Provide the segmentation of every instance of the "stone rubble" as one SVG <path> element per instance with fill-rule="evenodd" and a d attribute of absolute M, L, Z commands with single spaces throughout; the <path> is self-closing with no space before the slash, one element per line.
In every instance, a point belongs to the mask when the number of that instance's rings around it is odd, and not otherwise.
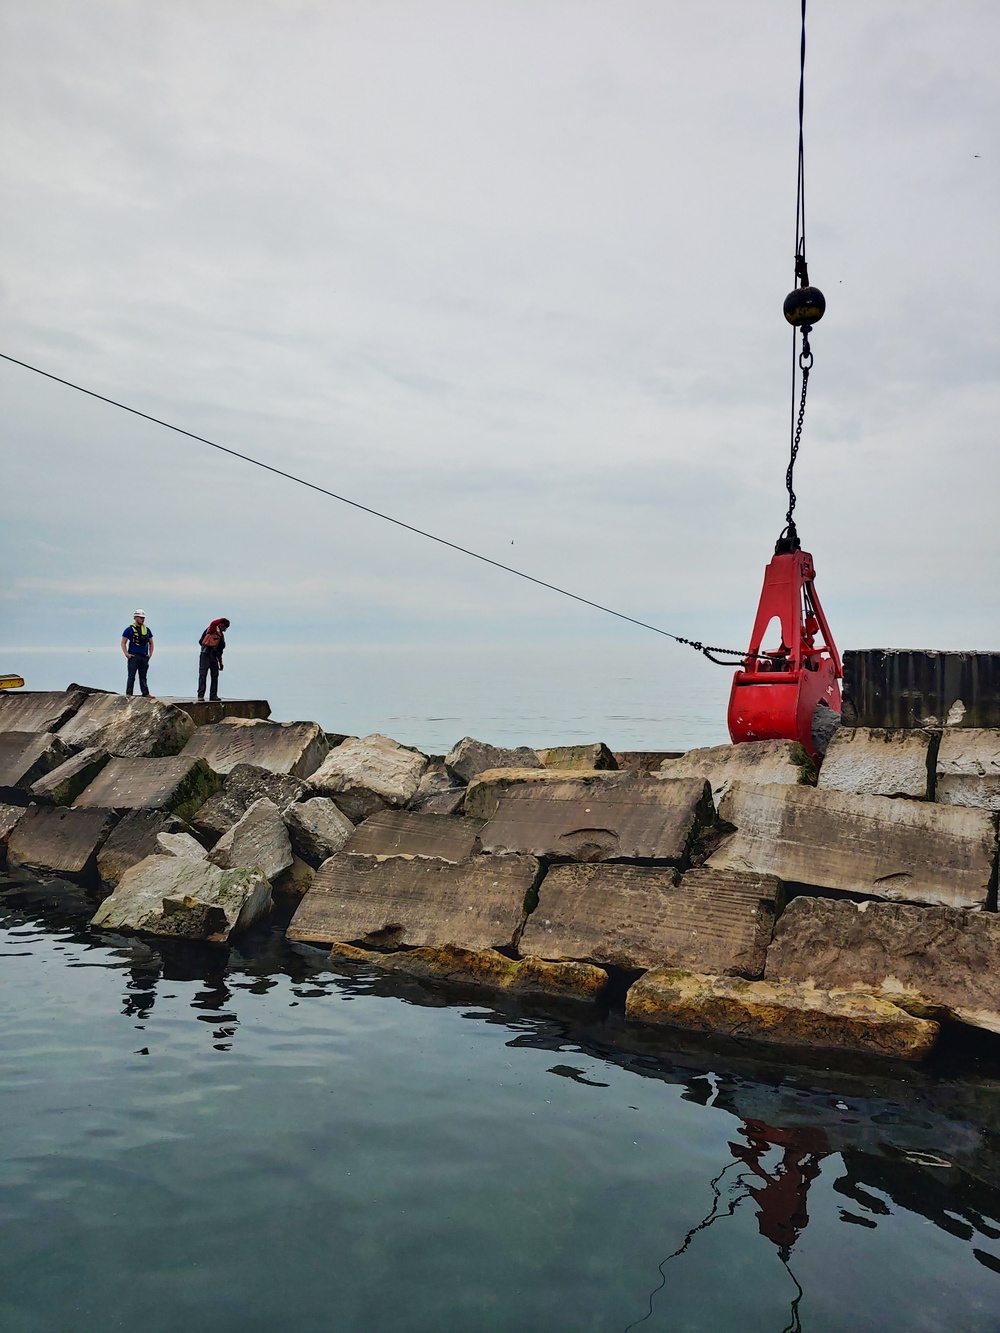
<path fill-rule="evenodd" d="M 284 814 L 295 804 L 305 800 L 311 792 L 304 781 L 288 774 L 276 773 L 256 765 L 240 763 L 230 769 L 220 790 L 202 805 L 192 818 L 194 827 L 212 841 L 219 838 L 233 826 L 256 800 L 266 797 L 273 801 Z"/>
<path fill-rule="evenodd" d="M 97 748 L 107 750 L 111 755 L 126 758 L 157 758 L 179 754 L 195 732 L 195 724 L 186 713 L 159 700 L 139 696 L 131 697 L 96 691 L 87 694 L 74 713 L 60 728 L 59 734 L 64 743 L 73 748 Z"/>

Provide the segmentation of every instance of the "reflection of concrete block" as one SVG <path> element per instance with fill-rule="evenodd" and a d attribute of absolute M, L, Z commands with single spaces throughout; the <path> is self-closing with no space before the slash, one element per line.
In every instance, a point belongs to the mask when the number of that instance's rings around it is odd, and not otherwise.
<path fill-rule="evenodd" d="M 357 822 L 386 807 L 403 807 L 415 796 L 428 762 L 427 757 L 384 736 L 375 734 L 360 738 L 350 738 L 331 751 L 319 769 L 312 774 L 309 785 L 316 794 L 333 798 L 344 813 Z"/>
<path fill-rule="evenodd" d="M 8 860 L 10 864 L 84 880 L 92 878 L 96 872 L 97 854 L 118 818 L 113 811 L 106 809 L 75 810 L 49 806 L 32 806 L 16 825 L 8 838 Z"/>
<path fill-rule="evenodd" d="M 707 861 L 712 868 L 772 874 L 785 881 L 899 901 L 932 903 L 960 907 L 985 906 L 996 856 L 996 816 L 985 811 L 953 808 L 930 803 L 793 786 L 736 784 L 720 804 L 720 818 L 737 829 Z"/>
<path fill-rule="evenodd" d="M 119 810 L 143 809 L 168 811 L 188 820 L 221 785 L 221 779 L 201 761 L 181 755 L 163 758 L 113 758 L 74 802 L 76 809 L 97 806 Z"/>
<path fill-rule="evenodd" d="M 87 694 L 71 718 L 62 725 L 59 735 L 69 745 L 75 747 L 103 748 L 113 755 L 125 757 L 160 757 L 178 754 L 195 730 L 194 724 L 186 714 L 156 699 L 133 697 L 96 691 Z"/>
<path fill-rule="evenodd" d="M 64 762 L 71 755 L 69 750 L 54 733 L 0 732 L 0 799 L 12 799 L 27 802 L 33 784 Z"/>
<path fill-rule="evenodd" d="M 577 960 L 629 969 L 669 966 L 761 977 L 781 887 L 774 877 L 705 870 L 690 870 L 681 880 L 673 869 L 615 863 L 611 864 L 552 866 L 539 887 L 537 906 L 529 918 L 518 946 L 520 953 L 553 960 Z"/>
<path fill-rule="evenodd" d="M 679 757 L 663 760 L 658 772 L 665 778 L 699 777 L 710 783 L 716 804 L 736 780 L 752 783 L 814 784 L 817 766 L 799 743 L 785 740 L 774 741 L 757 741 L 709 747 L 692 750 Z"/>
<path fill-rule="evenodd" d="M 202 758 L 214 772 L 227 774 L 239 764 L 248 764 L 277 773 L 287 774 L 304 779 L 314 772 L 328 752 L 329 744 L 323 730 L 314 722 L 280 723 L 262 720 L 231 719 L 227 721 L 199 727 L 183 750 L 185 757 Z"/>
<path fill-rule="evenodd" d="M 246 929 L 269 912 L 272 904 L 269 884 L 260 869 L 221 869 L 206 862 L 155 854 L 131 867 L 91 920 L 91 927 L 128 931 L 143 931 L 158 935 L 222 941 Z"/>
<path fill-rule="evenodd" d="M 930 796 L 932 750 L 934 737 L 928 732 L 916 729 L 853 728 L 841 727 L 831 741 L 819 773 L 818 786 L 822 789 L 895 797 L 900 796 L 923 800 Z"/>
<path fill-rule="evenodd" d="M 344 852 L 382 857 L 390 856 L 427 857 L 456 862 L 464 860 L 479 850 L 478 838 L 483 821 L 408 811 L 382 811 L 370 816 L 358 826 L 343 846 Z"/>
<path fill-rule="evenodd" d="M 88 748 L 71 757 L 32 784 L 31 791 L 36 801 L 60 805 L 71 805 L 74 801 L 104 767 L 110 758 L 106 750 L 98 748 Z"/>
<path fill-rule="evenodd" d="M 287 929 L 288 939 L 320 943 L 365 942 L 385 947 L 458 945 L 474 949 L 511 947 L 524 919 L 526 897 L 533 891 L 539 874 L 538 861 L 529 856 L 477 856 L 457 864 L 440 860 L 361 857 L 341 852 L 324 863 Z"/>
<path fill-rule="evenodd" d="M 1000 811 L 1000 729 L 973 728 L 963 729 L 946 729 L 941 737 L 937 759 L 936 800 L 945 805 L 967 806 Z"/>

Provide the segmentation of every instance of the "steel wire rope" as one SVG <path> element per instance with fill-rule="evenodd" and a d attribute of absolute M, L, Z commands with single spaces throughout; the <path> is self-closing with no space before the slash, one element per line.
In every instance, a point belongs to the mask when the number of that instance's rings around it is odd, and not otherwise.
<path fill-rule="evenodd" d="M 681 645 L 690 646 L 718 665 L 742 665 L 745 655 L 742 651 L 706 645 L 700 641 L 677 635 L 563 588 L 434 534 L 249 455 L 228 447 L 7 354 L 0 351 L 0 358 L 98 400 L 295 483 L 431 541 L 597 610 L 670 639 Z M 731 662 L 722 662 L 712 654 L 723 654 L 735 660 Z"/>

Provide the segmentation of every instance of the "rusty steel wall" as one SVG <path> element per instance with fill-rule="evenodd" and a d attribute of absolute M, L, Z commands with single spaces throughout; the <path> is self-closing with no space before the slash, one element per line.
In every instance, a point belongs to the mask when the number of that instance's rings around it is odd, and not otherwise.
<path fill-rule="evenodd" d="M 844 652 L 843 719 L 846 725 L 900 728 L 950 726 L 1000 728 L 1000 652 L 941 652 L 930 650 L 897 650 L 871 649 Z"/>

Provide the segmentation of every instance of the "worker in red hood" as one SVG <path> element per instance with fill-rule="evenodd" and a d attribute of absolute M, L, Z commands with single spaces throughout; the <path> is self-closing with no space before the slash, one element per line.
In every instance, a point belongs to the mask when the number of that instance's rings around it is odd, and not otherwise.
<path fill-rule="evenodd" d="M 199 641 L 200 650 L 197 698 L 204 701 L 207 679 L 211 678 L 210 700 L 218 700 L 218 682 L 219 672 L 223 670 L 223 655 L 226 644 L 224 632 L 230 627 L 230 621 L 224 617 L 212 621 L 202 634 Z"/>

